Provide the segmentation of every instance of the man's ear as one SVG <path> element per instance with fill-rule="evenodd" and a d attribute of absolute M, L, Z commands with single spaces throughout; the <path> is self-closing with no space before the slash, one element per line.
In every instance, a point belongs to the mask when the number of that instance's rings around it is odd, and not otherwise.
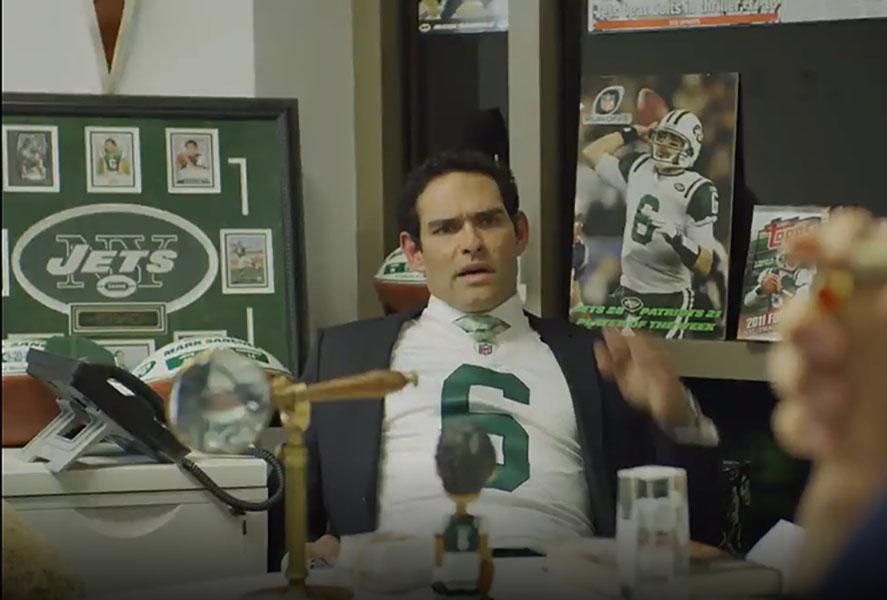
<path fill-rule="evenodd" d="M 517 241 L 517 246 L 518 256 L 522 255 L 526 249 L 529 241 L 529 225 L 527 215 L 522 211 L 518 211 L 514 223 L 515 230 Z"/>
<path fill-rule="evenodd" d="M 399 235 L 400 242 L 400 246 L 412 270 L 421 273 L 425 273 L 425 266 L 422 251 L 419 245 L 410 233 L 403 231 Z"/>

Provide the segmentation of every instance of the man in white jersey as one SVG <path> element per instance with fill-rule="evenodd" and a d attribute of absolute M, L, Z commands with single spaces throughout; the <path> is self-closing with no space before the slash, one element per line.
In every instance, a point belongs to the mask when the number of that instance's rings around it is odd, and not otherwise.
<path fill-rule="evenodd" d="M 401 246 L 413 269 L 425 273 L 431 297 L 426 307 L 388 317 L 355 322 L 320 331 L 302 379 L 315 381 L 382 367 L 419 373 L 419 384 L 382 398 L 315 405 L 306 439 L 310 454 L 307 477 L 309 514 L 310 555 L 333 563 L 352 535 L 380 530 L 427 536 L 430 544 L 452 507 L 435 470 L 435 449 L 442 426 L 452 417 L 466 418 L 487 431 L 497 451 L 497 471 L 471 510 L 486 522 L 493 552 L 523 550 L 544 551 L 547 542 L 594 535 L 615 535 L 616 469 L 647 463 L 679 465 L 688 470 L 693 538 L 716 544 L 720 539 L 720 467 L 717 432 L 676 377 L 666 354 L 648 338 L 623 338 L 618 332 L 594 333 L 559 319 L 541 319 L 525 313 L 516 291 L 517 259 L 529 243 L 528 218 L 518 210 L 518 193 L 509 169 L 483 154 L 465 150 L 431 157 L 407 179 L 401 209 Z M 274 544 L 282 545 L 282 528 L 271 521 L 272 564 L 277 566 Z"/>
<path fill-rule="evenodd" d="M 794 297 L 803 297 L 808 295 L 813 282 L 814 270 L 803 266 L 786 252 L 779 252 L 776 260 L 777 266 L 763 270 L 757 279 L 757 285 L 744 296 L 743 302 L 747 306 L 755 309 L 768 310 L 780 309 L 786 301 Z"/>
<path fill-rule="evenodd" d="M 701 307 L 692 286 L 694 272 L 706 277 L 716 272 L 718 257 L 713 227 L 718 215 L 718 192 L 710 180 L 691 169 L 700 155 L 703 139 L 702 123 L 691 111 L 678 109 L 669 112 L 661 122 L 650 127 L 634 125 L 601 137 L 585 148 L 583 154 L 601 177 L 624 194 L 626 202 L 626 220 L 622 248 L 622 271 L 620 285 L 610 301 L 623 307 L 630 316 L 638 316 L 645 307 L 691 310 Z M 675 327 L 652 329 L 668 338 L 683 338 L 684 330 L 680 326 L 685 317 L 670 317 Z M 630 152 L 617 159 L 615 152 L 639 139 L 650 143 L 651 152 Z"/>

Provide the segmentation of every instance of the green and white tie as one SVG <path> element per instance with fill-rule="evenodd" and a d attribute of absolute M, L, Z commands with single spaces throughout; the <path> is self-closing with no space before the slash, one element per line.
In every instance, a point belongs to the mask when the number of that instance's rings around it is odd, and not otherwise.
<path fill-rule="evenodd" d="M 453 322 L 471 336 L 474 340 L 480 344 L 491 344 L 496 337 L 505 331 L 510 327 L 508 323 L 494 316 L 486 314 L 466 314 Z"/>

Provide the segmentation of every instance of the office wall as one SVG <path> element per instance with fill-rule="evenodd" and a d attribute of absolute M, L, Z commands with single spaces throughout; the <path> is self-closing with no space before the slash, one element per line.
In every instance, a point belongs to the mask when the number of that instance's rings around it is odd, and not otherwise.
<path fill-rule="evenodd" d="M 305 228 L 309 314 L 312 325 L 321 326 L 357 318 L 357 190 L 355 156 L 354 90 L 352 5 L 351 1 L 281 0 L 261 0 L 254 2 L 256 95 L 264 97 L 295 97 L 299 99 Z"/>
<path fill-rule="evenodd" d="M 92 0 L 2 0 L 2 91 L 7 92 L 47 92 L 88 94 L 101 93 L 107 70 L 101 53 L 97 25 L 92 10 Z"/>
<path fill-rule="evenodd" d="M 299 98 L 307 272 L 309 331 L 373 312 L 368 265 L 381 263 L 383 245 L 374 239 L 381 234 L 379 223 L 358 220 L 356 161 L 354 49 L 355 20 L 352 0 L 144 0 L 137 2 L 113 88 L 119 94 L 290 97 Z M 3 92 L 102 93 L 106 75 L 91 0 L 3 0 Z M 379 256 L 364 257 L 358 270 L 358 256 L 368 252 Z M 358 300 L 358 280 L 362 280 L 362 301 Z M 363 26 L 378 27 L 378 23 L 359 23 Z"/>
<path fill-rule="evenodd" d="M 136 2 L 131 26 L 126 33 L 122 67 L 114 83 L 114 91 L 119 94 L 138 95 L 230 96 L 250 97 L 255 95 L 255 56 L 253 15 L 255 3 L 250 0 L 143 0 Z"/>

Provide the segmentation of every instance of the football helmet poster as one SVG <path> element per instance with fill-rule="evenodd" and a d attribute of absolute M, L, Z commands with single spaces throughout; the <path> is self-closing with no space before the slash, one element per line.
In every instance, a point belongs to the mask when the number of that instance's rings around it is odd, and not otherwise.
<path fill-rule="evenodd" d="M 815 273 L 815 267 L 800 264 L 787 253 L 788 241 L 809 228 L 820 224 L 827 216 L 827 209 L 820 207 L 791 207 L 755 206 L 754 211 L 748 257 L 743 281 L 742 300 L 737 339 L 775 341 L 779 339 L 776 329 L 781 309 L 787 301 L 794 297 L 801 297 L 809 294 Z"/>
<path fill-rule="evenodd" d="M 571 320 L 583 326 L 647 330 L 653 335 L 670 339 L 724 339 L 734 172 L 738 75 L 734 73 L 712 74 L 583 76 L 580 109 L 570 309 Z"/>

